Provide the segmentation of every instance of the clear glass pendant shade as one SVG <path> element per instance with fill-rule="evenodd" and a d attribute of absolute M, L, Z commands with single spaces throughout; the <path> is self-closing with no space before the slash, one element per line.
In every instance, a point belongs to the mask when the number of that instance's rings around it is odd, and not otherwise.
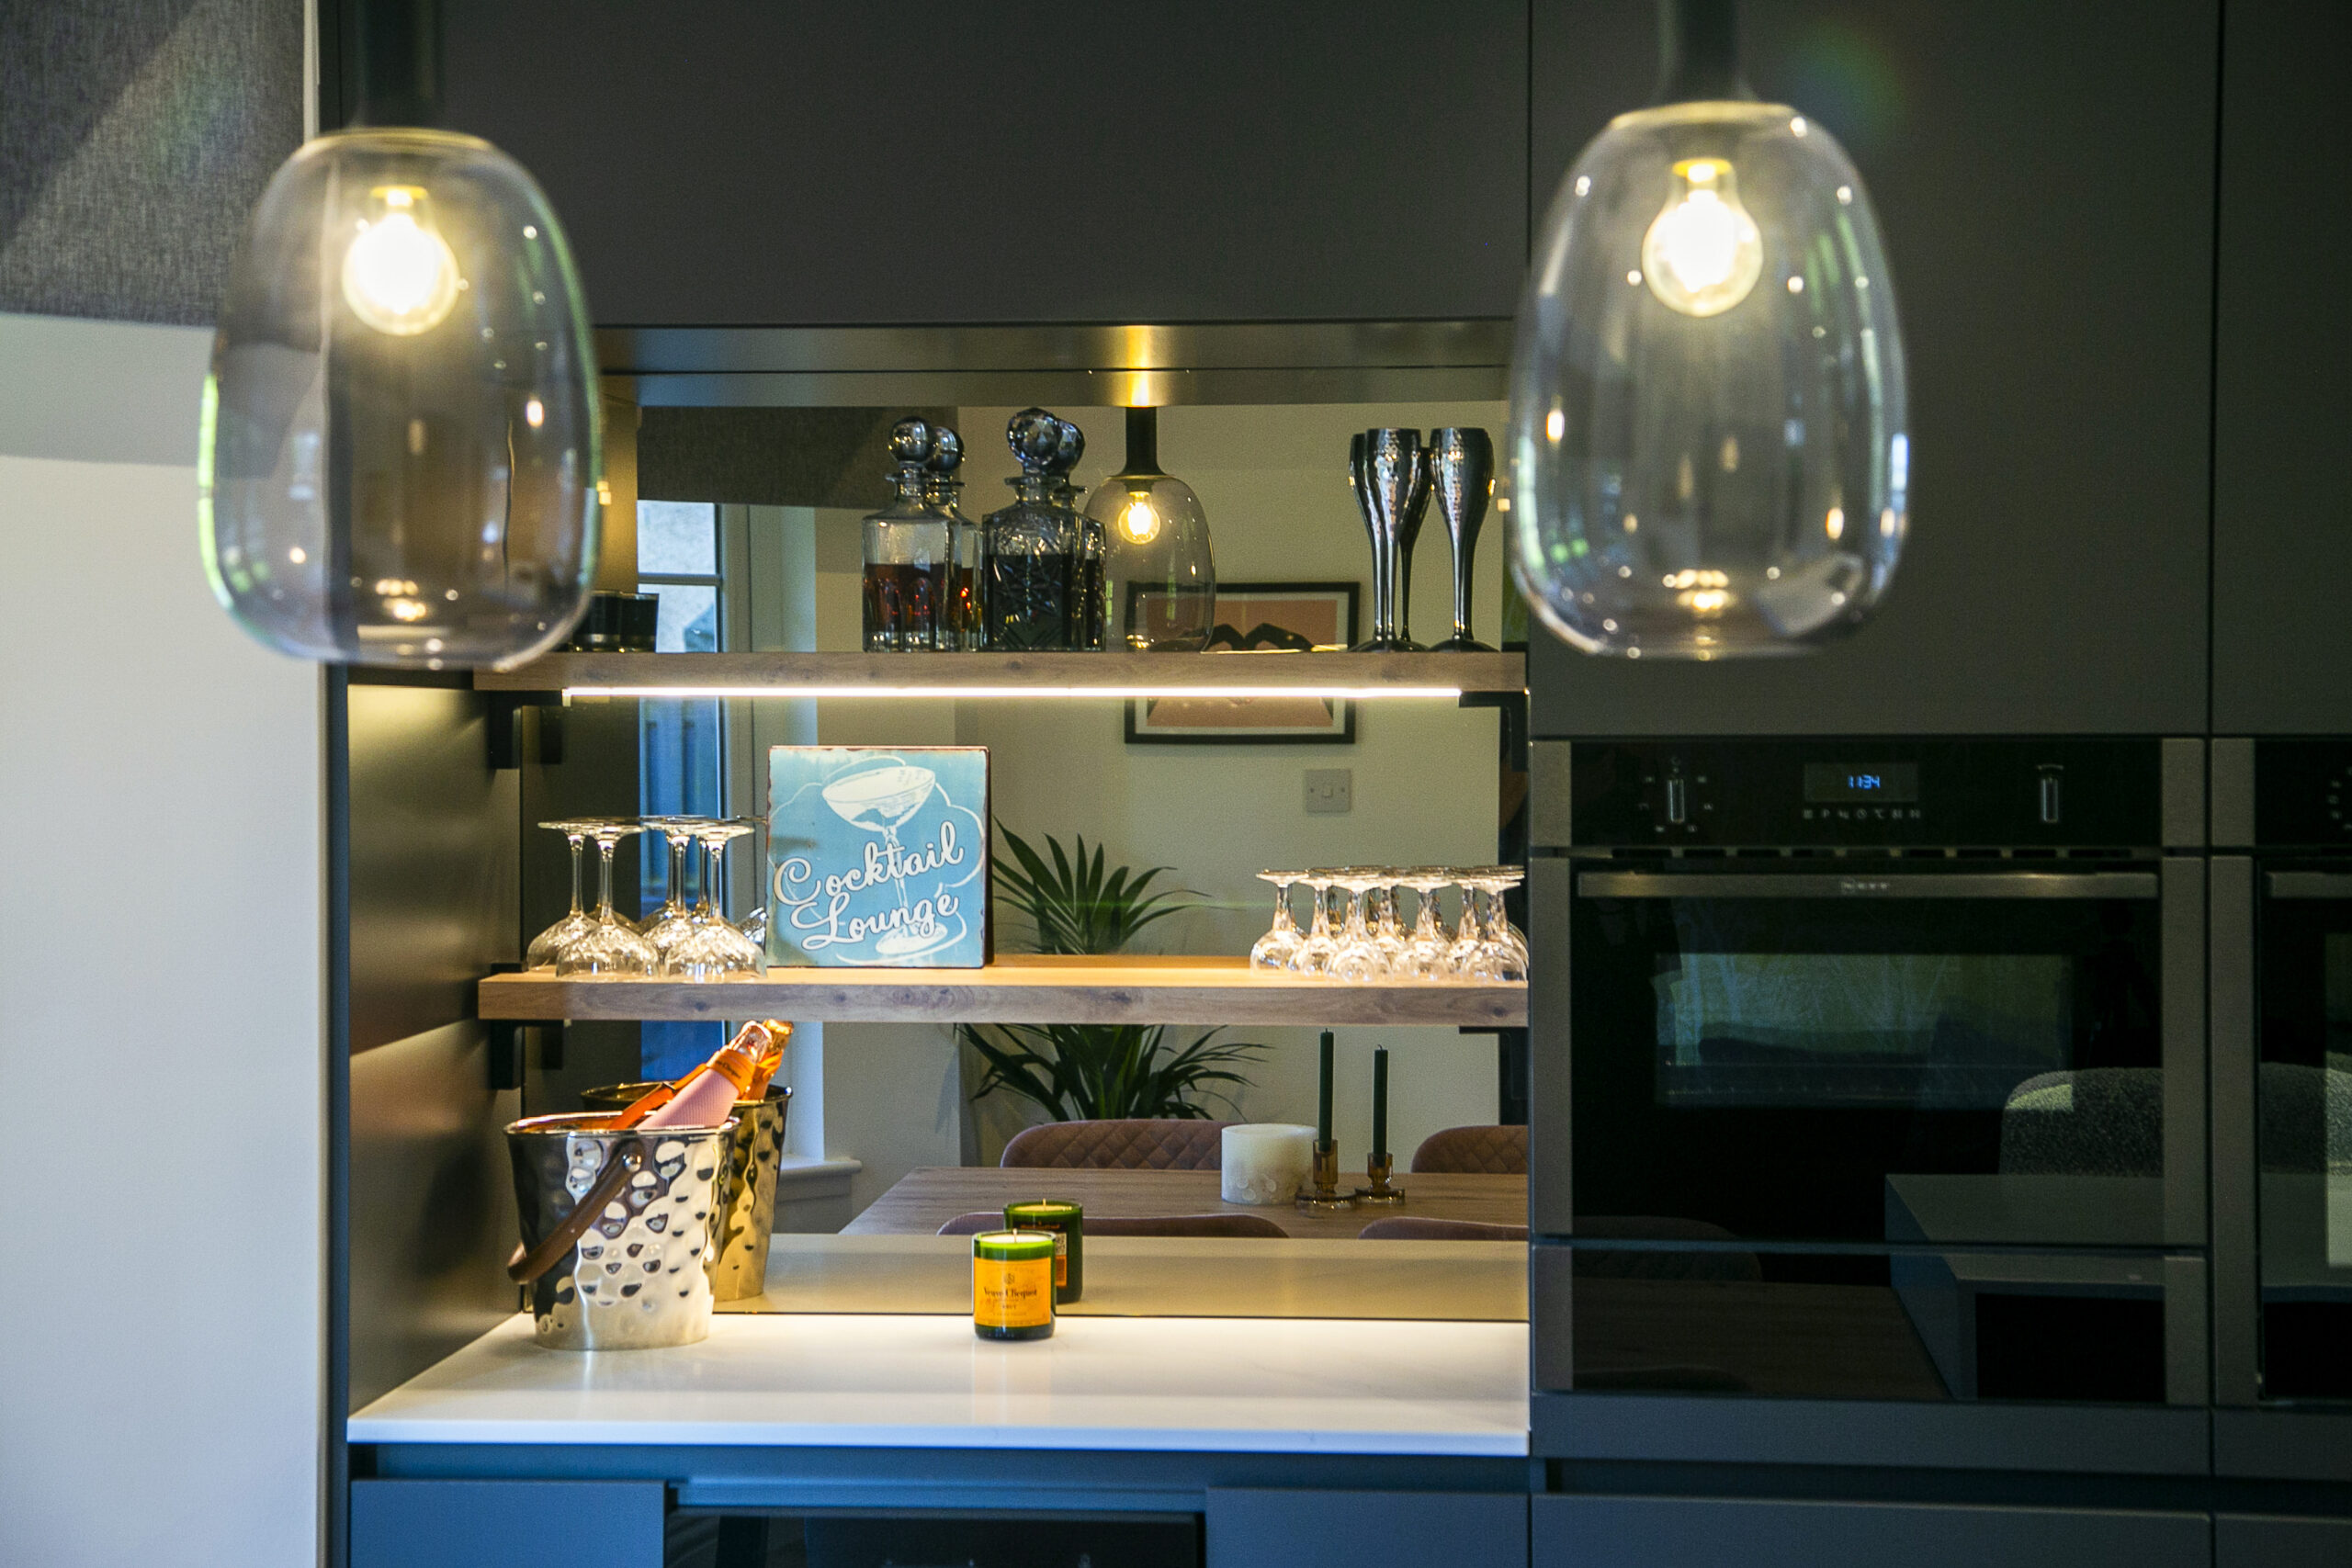
<path fill-rule="evenodd" d="M 1107 542 L 1105 585 L 1107 618 L 1117 630 L 1111 646 L 1138 651 L 1197 651 L 1204 646 L 1215 622 L 1216 576 L 1207 522 L 1195 491 L 1182 480 L 1166 475 L 1126 475 L 1106 479 L 1090 497 L 1086 514 L 1102 524 Z"/>
<path fill-rule="evenodd" d="M 598 539 L 599 412 L 588 316 L 566 243 L 546 198 L 524 169 L 483 141 L 430 130 L 373 129 L 331 133 L 306 145 L 276 175 L 257 206 L 222 302 L 206 395 L 198 503 L 207 570 L 221 604 L 260 641 L 294 655 L 333 661 L 433 668 L 517 664 L 560 643 L 586 605 Z"/>
<path fill-rule="evenodd" d="M 1157 455 L 1158 409 L 1140 406 L 1125 411 L 1126 451 L 1121 471 L 1105 479 L 1088 499 L 1087 516 L 1100 526 L 1106 544 L 1103 582 L 1107 648 L 1136 651 L 1191 652 L 1203 649 L 1215 626 L 1216 576 L 1208 522 L 1198 497 L 1188 484 L 1160 471 Z"/>
<path fill-rule="evenodd" d="M 1577 159 L 1549 212 L 1518 321 L 1509 440 L 1515 570 L 1531 603 L 1552 629 L 1588 652 L 1707 659 L 1795 650 L 1851 631 L 1885 592 L 1906 533 L 1908 461 L 1903 355 L 1890 277 L 1865 188 L 1836 141 L 1787 107 L 1726 100 L 1674 103 L 1620 117 Z"/>

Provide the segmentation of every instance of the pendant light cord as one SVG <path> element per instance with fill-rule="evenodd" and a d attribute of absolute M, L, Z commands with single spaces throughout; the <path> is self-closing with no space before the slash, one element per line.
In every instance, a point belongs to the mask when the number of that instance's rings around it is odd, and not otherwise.
<path fill-rule="evenodd" d="M 1752 100 L 1756 96 L 1742 76 L 1739 64 L 1737 0 L 1659 0 L 1660 72 L 1651 103 L 1658 105 L 1695 101 Z"/>
<path fill-rule="evenodd" d="M 432 127 L 439 125 L 442 109 L 443 61 L 440 0 L 352 0 L 353 36 L 356 65 L 357 102 L 348 122 L 354 126 Z"/>

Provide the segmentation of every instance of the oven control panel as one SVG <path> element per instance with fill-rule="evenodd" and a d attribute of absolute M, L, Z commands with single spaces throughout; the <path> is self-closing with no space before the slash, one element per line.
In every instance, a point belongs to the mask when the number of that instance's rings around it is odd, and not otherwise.
<path fill-rule="evenodd" d="M 1869 739 L 1577 741 L 1570 748 L 1571 842 L 1577 847 L 1783 846 L 2145 848 L 2161 842 L 2160 743 L 2152 739 Z M 2352 786 L 2341 797 L 2352 811 Z"/>
<path fill-rule="evenodd" d="M 2267 846 L 2316 846 L 2352 842 L 2352 741 L 2336 739 L 2266 739 L 2256 741 L 2254 759 L 2256 839 Z"/>

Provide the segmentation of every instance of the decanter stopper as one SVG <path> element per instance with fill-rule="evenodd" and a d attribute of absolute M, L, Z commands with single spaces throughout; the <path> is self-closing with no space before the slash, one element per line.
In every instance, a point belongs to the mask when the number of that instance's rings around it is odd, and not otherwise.
<path fill-rule="evenodd" d="M 1007 423 L 1007 443 L 1026 476 L 1042 476 L 1052 471 L 1064 439 L 1065 423 L 1046 411 L 1033 407 L 1014 414 Z"/>

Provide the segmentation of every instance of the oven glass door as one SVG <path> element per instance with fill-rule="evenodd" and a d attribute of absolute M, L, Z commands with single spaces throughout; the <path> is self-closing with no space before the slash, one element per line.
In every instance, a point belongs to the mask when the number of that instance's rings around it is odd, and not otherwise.
<path fill-rule="evenodd" d="M 2260 1013 L 2256 1133 L 2264 1398 L 2279 1401 L 2352 1400 L 2352 865 L 2267 868 L 2260 883 Z"/>
<path fill-rule="evenodd" d="M 1577 1233 L 1845 1243 L 2159 1246 L 2165 1236 L 2160 883 L 2154 871 L 1647 871 L 1585 866 L 1576 877 L 1569 968 L 1572 1162 Z"/>

